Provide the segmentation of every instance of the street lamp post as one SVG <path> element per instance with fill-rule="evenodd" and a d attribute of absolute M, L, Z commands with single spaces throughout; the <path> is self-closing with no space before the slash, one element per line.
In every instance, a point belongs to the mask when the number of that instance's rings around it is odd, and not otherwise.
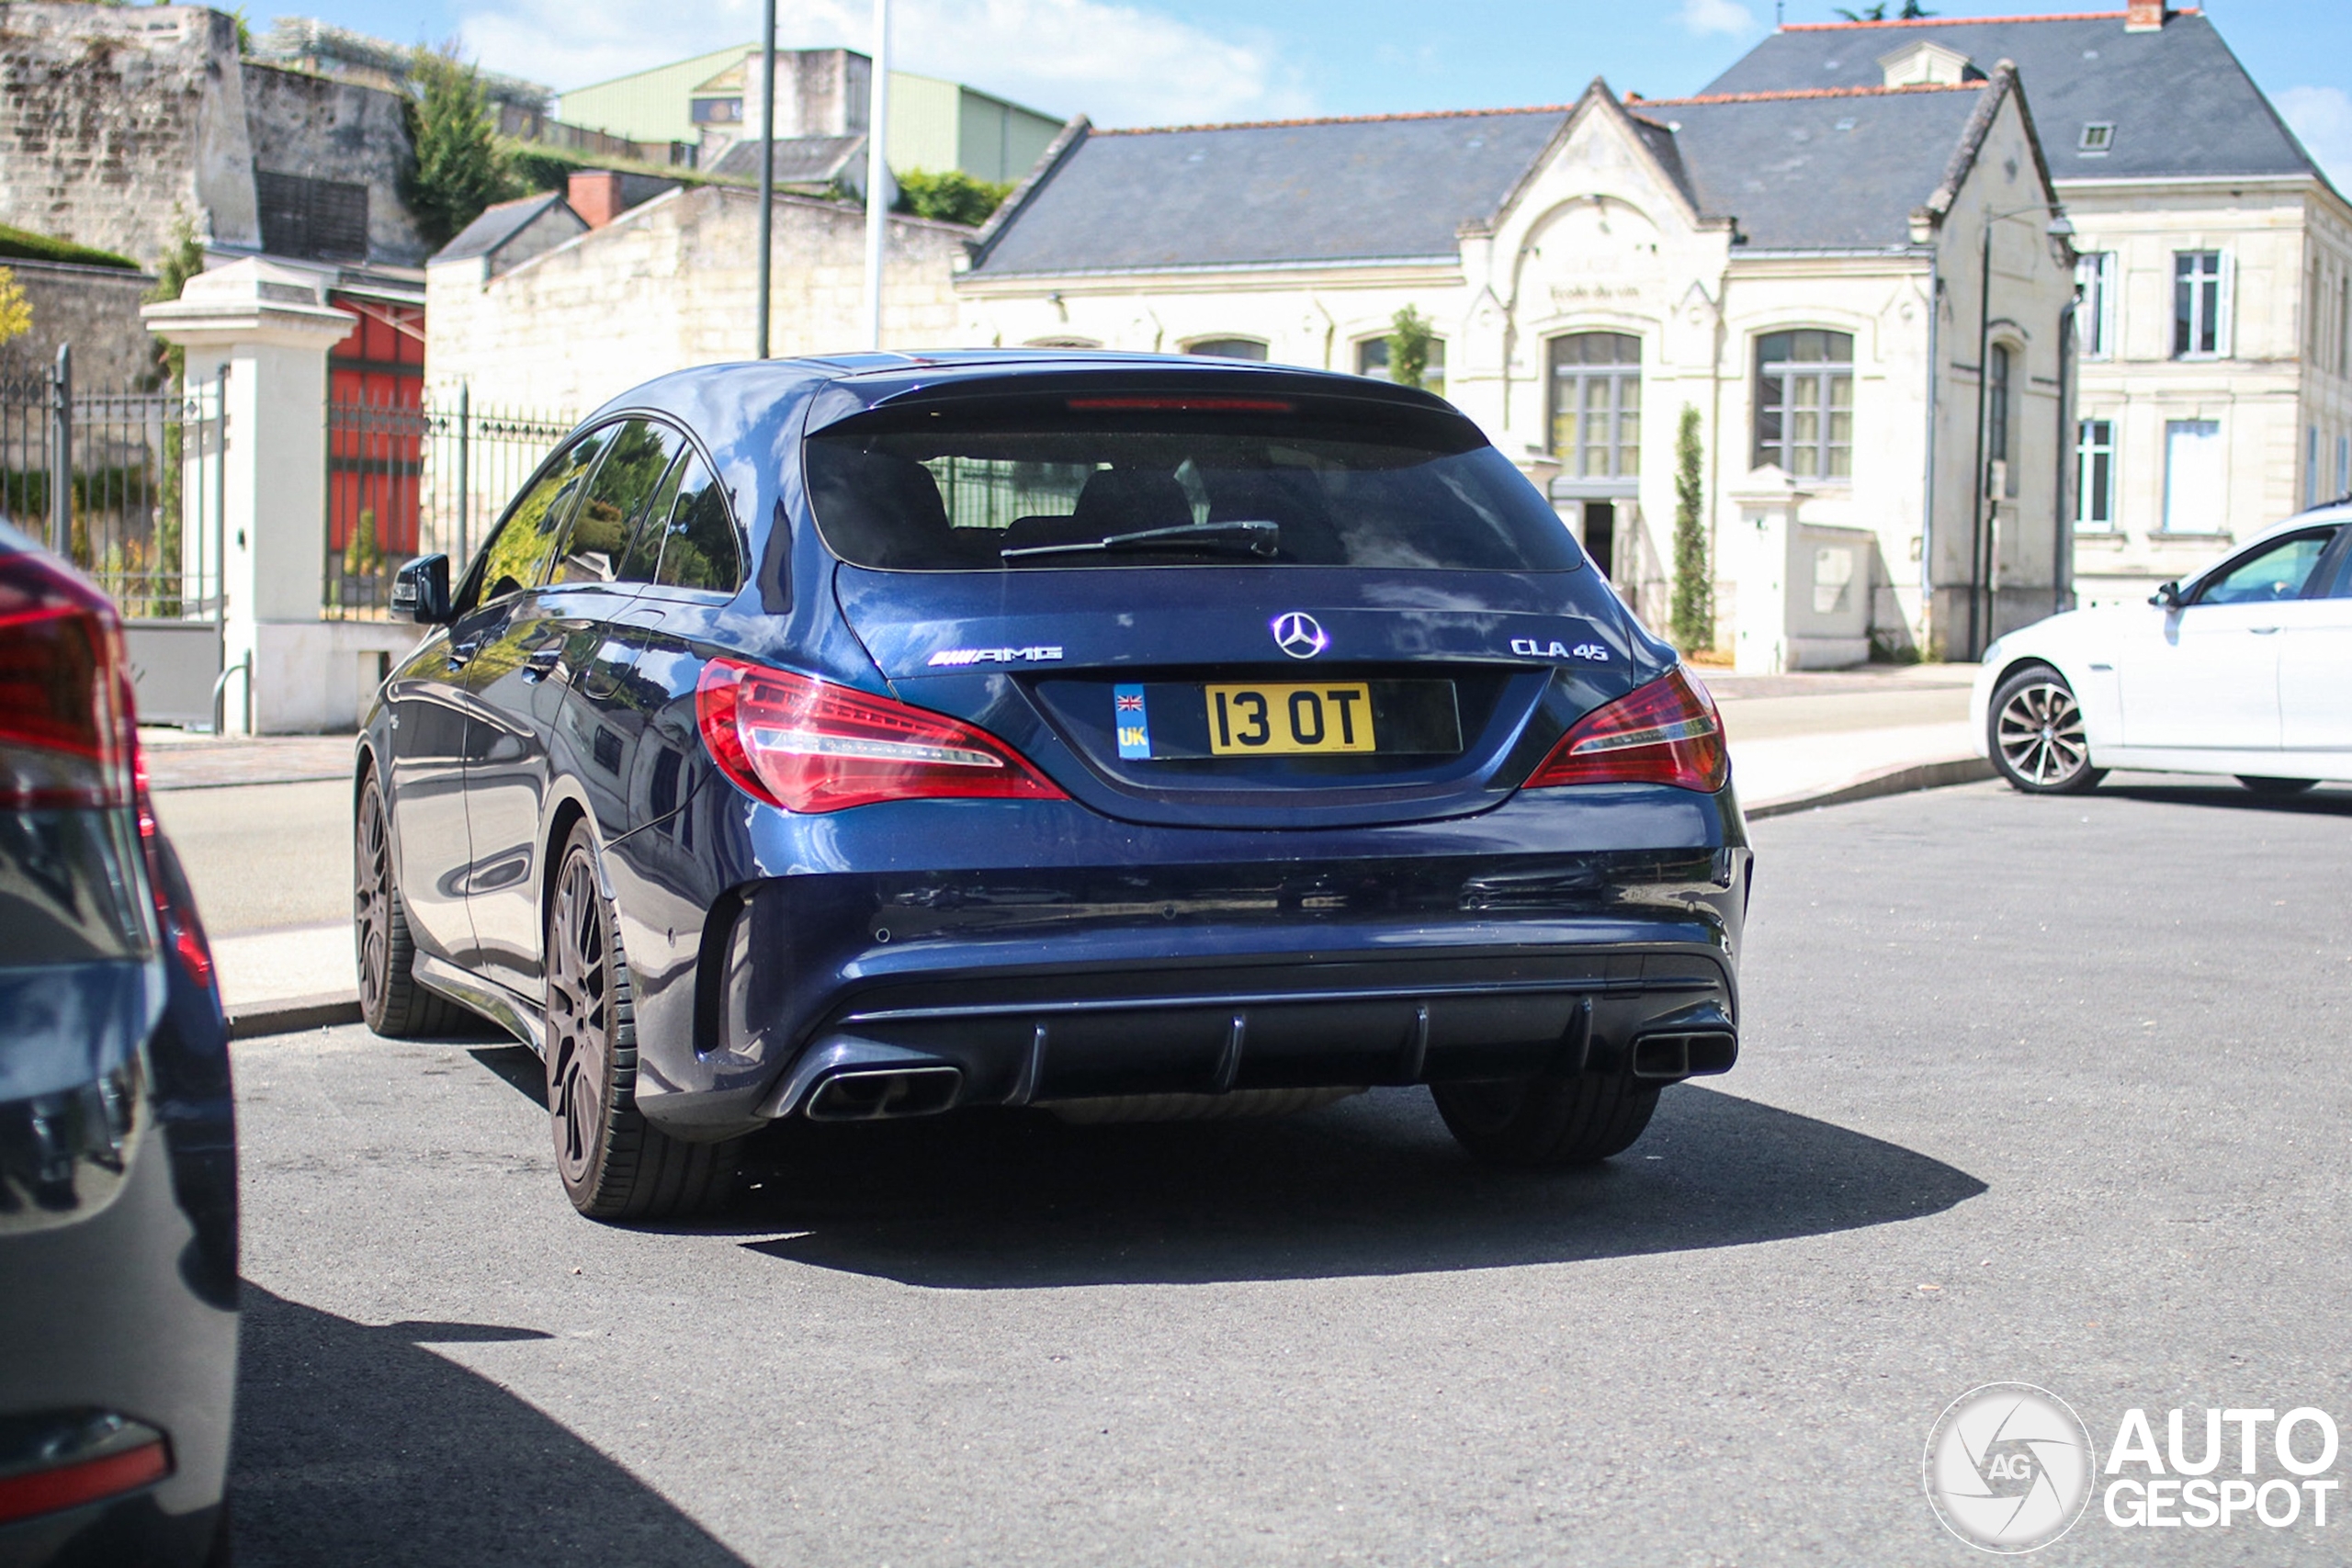
<path fill-rule="evenodd" d="M 755 358 L 764 361 L 770 355 L 773 209 L 776 8 L 775 0 L 764 0 L 762 52 L 761 139 L 757 226 L 757 281 Z"/>
<path fill-rule="evenodd" d="M 874 46 L 869 93 L 865 277 L 865 346 L 871 351 L 881 348 L 883 260 L 888 214 L 888 188 L 890 178 L 887 162 L 889 57 L 889 0 L 874 0 L 873 22 Z"/>

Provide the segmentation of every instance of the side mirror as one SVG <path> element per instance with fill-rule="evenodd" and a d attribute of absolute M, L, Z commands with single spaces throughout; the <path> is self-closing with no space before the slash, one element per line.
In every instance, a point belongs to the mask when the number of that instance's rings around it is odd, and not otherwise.
<path fill-rule="evenodd" d="M 392 586 L 390 606 L 395 615 L 404 615 L 417 624 L 440 625 L 451 619 L 448 558 L 443 554 L 431 554 L 413 559 L 399 569 Z"/>
<path fill-rule="evenodd" d="M 2171 611 L 2177 611 L 2184 607 L 2184 600 L 2177 581 L 2168 581 L 2160 585 L 2155 593 L 2148 600 L 2151 604 Z"/>

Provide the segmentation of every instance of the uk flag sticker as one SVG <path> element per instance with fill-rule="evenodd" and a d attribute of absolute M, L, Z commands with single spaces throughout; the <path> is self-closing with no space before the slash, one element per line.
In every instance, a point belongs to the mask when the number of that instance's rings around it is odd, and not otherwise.
<path fill-rule="evenodd" d="M 1119 684 L 1114 686 L 1114 716 L 1119 756 L 1123 759 L 1149 759 L 1151 752 L 1144 686 L 1137 684 Z"/>

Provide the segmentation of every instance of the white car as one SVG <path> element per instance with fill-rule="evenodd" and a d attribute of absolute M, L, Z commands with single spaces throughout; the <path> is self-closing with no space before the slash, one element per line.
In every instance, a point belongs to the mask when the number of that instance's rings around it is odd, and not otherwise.
<path fill-rule="evenodd" d="M 1972 716 L 1978 750 L 2019 791 L 2057 794 L 2089 789 L 2113 768 L 2233 775 L 2256 791 L 2293 794 L 2323 779 L 2352 779 L 2352 503 L 2309 511 L 2271 528 L 2189 581 L 2165 584 L 2148 604 L 2064 613 L 2004 636 L 1986 650 L 1973 693 Z"/>

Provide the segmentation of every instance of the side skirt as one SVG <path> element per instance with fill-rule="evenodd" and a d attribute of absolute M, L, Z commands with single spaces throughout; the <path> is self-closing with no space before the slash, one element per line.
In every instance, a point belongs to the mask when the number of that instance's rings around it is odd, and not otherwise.
<path fill-rule="evenodd" d="M 469 973 L 439 957 L 421 953 L 414 957 L 412 972 L 414 978 L 428 988 L 506 1030 L 540 1057 L 545 1058 L 544 1024 L 538 1013 L 502 987 Z"/>

